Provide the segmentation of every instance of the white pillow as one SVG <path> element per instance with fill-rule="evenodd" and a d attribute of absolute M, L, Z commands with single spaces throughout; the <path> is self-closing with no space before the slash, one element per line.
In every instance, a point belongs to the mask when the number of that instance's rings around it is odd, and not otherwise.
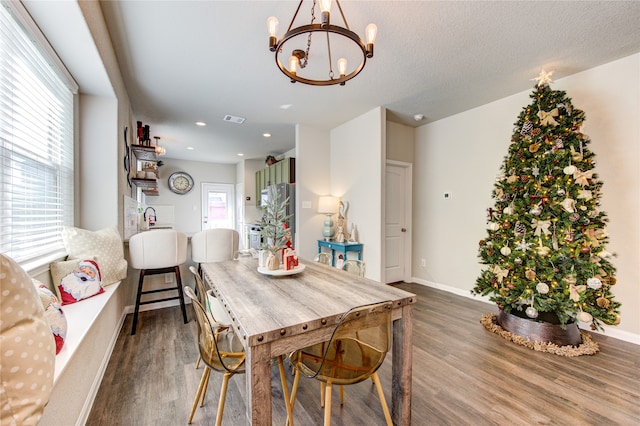
<path fill-rule="evenodd" d="M 95 257 L 99 263 L 102 275 L 102 284 L 105 286 L 115 283 L 127 277 L 127 262 L 124 258 L 124 254 L 123 243 L 119 233 L 116 228 L 107 228 L 95 232 L 73 227 L 64 227 L 62 234 L 63 240 L 69 259 L 83 259 Z"/>
<path fill-rule="evenodd" d="M 29 276 L 18 264 L 4 255 L 0 254 L 0 418 L 0 425 L 34 425 L 38 423 L 52 391 L 55 359 L 55 343 L 39 296 Z"/>

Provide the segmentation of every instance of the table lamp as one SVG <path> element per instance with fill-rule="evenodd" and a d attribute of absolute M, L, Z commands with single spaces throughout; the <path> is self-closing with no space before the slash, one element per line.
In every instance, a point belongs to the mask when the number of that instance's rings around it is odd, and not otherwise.
<path fill-rule="evenodd" d="M 318 202 L 318 212 L 326 215 L 324 223 L 323 234 L 325 241 L 330 241 L 334 234 L 332 215 L 337 213 L 338 205 L 336 197 L 328 196 L 320 196 Z"/>

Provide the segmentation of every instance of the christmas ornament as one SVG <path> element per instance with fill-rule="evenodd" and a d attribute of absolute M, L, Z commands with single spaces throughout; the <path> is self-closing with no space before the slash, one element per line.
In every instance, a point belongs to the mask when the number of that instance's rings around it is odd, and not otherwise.
<path fill-rule="evenodd" d="M 571 165 L 564 167 L 563 171 L 565 175 L 570 175 L 574 174 L 577 170 L 577 169 L 575 166 Z"/>
<path fill-rule="evenodd" d="M 541 130 L 538 128 L 534 128 L 531 133 L 532 136 L 536 136 L 541 133 Z"/>
<path fill-rule="evenodd" d="M 575 237 L 573 236 L 575 235 L 573 231 L 569 231 L 565 234 L 564 241 L 569 242 L 573 242 Z"/>
<path fill-rule="evenodd" d="M 532 153 L 536 153 L 539 149 L 541 145 L 540 143 L 534 143 L 529 146 L 529 152 Z"/>
<path fill-rule="evenodd" d="M 539 282 L 536 287 L 536 290 L 541 294 L 547 294 L 549 290 L 549 285 L 543 282 Z"/>
<path fill-rule="evenodd" d="M 536 276 L 536 272 L 530 269 L 527 269 L 525 272 L 525 277 L 530 280 L 532 281 L 535 280 Z"/>
<path fill-rule="evenodd" d="M 495 264 L 492 270 L 492 271 L 496 276 L 497 279 L 499 283 L 502 283 L 503 279 L 507 277 L 509 273 L 509 269 L 503 269 L 499 266 Z"/>
<path fill-rule="evenodd" d="M 600 297 L 596 299 L 596 301 L 597 305 L 601 308 L 606 309 L 610 306 L 611 301 L 603 297 Z"/>
<path fill-rule="evenodd" d="M 590 247 L 588 246 L 581 246 L 580 251 L 581 253 L 586 254 L 590 253 L 591 251 Z"/>
<path fill-rule="evenodd" d="M 524 223 L 520 222 L 516 222 L 514 229 L 514 234 L 517 236 L 521 236 L 525 234 L 526 230 L 526 226 Z"/>
<path fill-rule="evenodd" d="M 488 229 L 492 231 L 496 231 L 500 229 L 501 227 L 498 223 L 492 222 L 491 221 L 488 225 Z"/>
<path fill-rule="evenodd" d="M 523 136 L 530 136 L 533 129 L 533 123 L 530 121 L 526 121 L 523 125 L 520 134 Z"/>
<path fill-rule="evenodd" d="M 587 323 L 592 321 L 593 319 L 592 315 L 586 312 L 582 311 L 580 311 L 577 315 L 577 319 L 581 322 L 585 322 Z"/>
<path fill-rule="evenodd" d="M 539 236 L 543 233 L 546 235 L 550 234 L 549 228 L 551 224 L 551 220 L 540 220 L 534 219 L 533 218 L 531 227 L 535 229 L 534 235 Z"/>
<path fill-rule="evenodd" d="M 570 299 L 577 303 L 580 299 L 580 293 L 585 291 L 586 290 L 586 286 L 585 285 L 581 285 L 577 286 L 574 284 L 570 284 L 569 287 L 570 295 Z"/>
<path fill-rule="evenodd" d="M 561 188 L 556 191 L 557 195 L 561 196 L 565 195 L 566 191 L 563 189 Z"/>
<path fill-rule="evenodd" d="M 522 264 L 522 259 L 520 258 L 516 258 L 515 260 L 514 258 L 514 263 L 518 265 Z"/>
<path fill-rule="evenodd" d="M 511 184 L 517 182 L 519 178 L 519 176 L 511 174 L 507 179 L 507 183 Z"/>
<path fill-rule="evenodd" d="M 514 208 L 513 204 L 510 204 L 510 205 L 504 208 L 503 211 L 504 214 L 511 215 L 515 212 L 515 208 Z"/>
<path fill-rule="evenodd" d="M 537 318 L 538 316 L 538 312 L 535 308 L 530 306 L 525 311 L 526 315 L 530 318 Z"/>
<path fill-rule="evenodd" d="M 537 115 L 540 119 L 540 123 L 541 125 L 552 126 L 557 126 L 558 124 L 554 117 L 556 117 L 560 114 L 557 108 L 555 108 L 547 112 L 542 110 L 538 111 Z"/>
<path fill-rule="evenodd" d="M 563 210 L 569 213 L 574 213 L 575 211 L 575 205 L 576 201 L 570 198 L 567 198 L 561 202 L 560 205 L 562 206 Z"/>
<path fill-rule="evenodd" d="M 556 151 L 560 149 L 564 148 L 564 144 L 562 139 L 559 138 L 554 141 L 555 149 Z"/>
<path fill-rule="evenodd" d="M 570 148 L 572 160 L 575 162 L 581 162 L 583 159 L 582 146 L 580 152 L 575 151 L 575 150 L 572 145 Z"/>
<path fill-rule="evenodd" d="M 578 221 L 580 219 L 580 215 L 577 213 L 573 213 L 569 216 L 569 220 L 574 223 Z"/>
<path fill-rule="evenodd" d="M 592 191 L 588 190 L 580 190 L 579 189 L 577 198 L 580 199 L 591 200 L 593 197 Z"/>
<path fill-rule="evenodd" d="M 511 227 L 511 223 L 509 221 L 505 221 L 502 226 L 503 226 L 503 229 L 509 229 Z"/>
<path fill-rule="evenodd" d="M 535 215 L 539 215 L 542 213 L 542 209 L 541 209 L 540 205 L 537 205 L 530 209 L 530 214 Z"/>
<path fill-rule="evenodd" d="M 516 248 L 522 251 L 525 252 L 530 249 L 531 243 L 528 243 L 524 238 L 517 244 Z"/>
<path fill-rule="evenodd" d="M 596 290 L 602 287 L 602 283 L 600 279 L 596 277 L 592 277 L 587 280 L 587 286 L 592 289 Z"/>
<path fill-rule="evenodd" d="M 507 246 L 505 246 L 500 249 L 501 254 L 505 255 L 503 256 L 509 256 L 507 255 L 511 254 L 511 249 Z"/>
<path fill-rule="evenodd" d="M 575 183 L 582 186 L 583 187 L 589 185 L 589 179 L 592 179 L 595 172 L 595 171 L 596 170 L 592 169 L 591 170 L 583 172 L 579 170 L 576 170 L 573 175 L 575 180 Z"/>

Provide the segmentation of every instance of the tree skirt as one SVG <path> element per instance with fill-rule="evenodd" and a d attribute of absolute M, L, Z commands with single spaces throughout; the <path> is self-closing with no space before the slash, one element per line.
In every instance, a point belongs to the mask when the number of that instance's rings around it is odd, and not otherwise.
<path fill-rule="evenodd" d="M 583 343 L 578 346 L 559 346 L 553 343 L 547 342 L 539 342 L 533 341 L 505 330 L 497 323 L 497 315 L 493 313 L 483 315 L 480 321 L 486 329 L 502 337 L 515 343 L 537 351 L 552 353 L 558 355 L 572 357 L 583 355 L 593 355 L 599 351 L 599 346 L 597 342 L 594 342 L 590 334 L 580 331 Z"/>

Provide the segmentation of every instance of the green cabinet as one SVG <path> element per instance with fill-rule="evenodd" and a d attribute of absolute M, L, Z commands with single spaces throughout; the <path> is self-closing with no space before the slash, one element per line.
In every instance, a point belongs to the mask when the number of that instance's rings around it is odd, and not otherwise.
<path fill-rule="evenodd" d="M 256 205 L 259 206 L 261 197 L 261 191 L 271 185 L 282 183 L 295 183 L 295 158 L 288 157 L 270 166 L 268 166 L 256 172 Z"/>

